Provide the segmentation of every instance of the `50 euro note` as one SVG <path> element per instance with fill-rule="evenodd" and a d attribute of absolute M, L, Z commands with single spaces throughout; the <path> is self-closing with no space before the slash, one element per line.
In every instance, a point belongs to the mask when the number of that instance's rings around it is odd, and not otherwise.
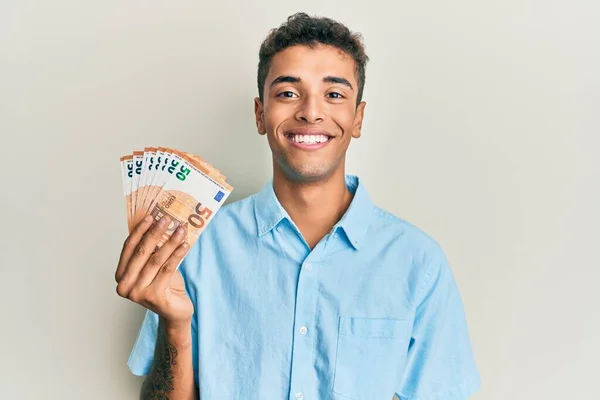
<path fill-rule="evenodd" d="M 175 161 L 178 168 L 173 167 L 166 181 L 150 205 L 148 212 L 157 221 L 165 215 L 170 218 L 170 224 L 158 243 L 157 247 L 161 247 L 180 225 L 187 224 L 187 236 L 185 240 L 191 247 L 214 217 L 234 189 L 229 185 L 215 177 L 215 173 L 196 160 L 180 152 L 171 149 L 171 167 Z"/>
<path fill-rule="evenodd" d="M 139 183 L 142 171 L 144 155 L 144 151 L 134 151 L 132 156 L 133 162 L 133 166 L 131 186 L 132 187 L 131 192 L 131 225 L 134 226 L 136 221 L 134 217 L 136 214 L 136 209 L 137 199 L 139 192 Z"/>
<path fill-rule="evenodd" d="M 159 191 L 157 189 L 161 188 L 164 183 L 162 178 L 165 165 L 165 160 L 168 160 L 169 155 L 164 147 L 156 147 L 156 154 L 153 163 L 148 166 L 149 170 L 149 175 L 146 186 L 142 206 L 145 215 L 150 205 L 155 198 Z M 157 183 L 162 182 L 160 186 Z"/>
<path fill-rule="evenodd" d="M 147 192 L 148 184 L 149 179 L 152 172 L 152 166 L 155 160 L 157 148 L 153 147 L 145 147 L 142 168 L 142 172 L 141 172 L 138 186 L 137 197 L 135 207 L 136 211 L 134 217 L 134 221 L 138 221 L 145 215 L 146 211 L 143 206 L 145 198 Z"/>
<path fill-rule="evenodd" d="M 155 173 L 146 193 L 145 200 L 142 206 L 144 210 L 144 212 L 138 220 L 138 222 L 145 216 L 153 203 L 165 184 L 170 179 L 172 175 L 182 171 L 179 170 L 184 167 L 181 161 L 177 156 L 174 149 L 159 147 L 161 154 L 160 158 L 155 166 Z"/>
<path fill-rule="evenodd" d="M 133 155 L 127 155 L 120 158 L 121 164 L 121 168 L 123 188 L 125 199 L 127 221 L 128 231 L 131 232 L 132 228 L 132 224 L 131 203 L 132 201 L 131 196 L 133 173 Z"/>
<path fill-rule="evenodd" d="M 226 180 L 226 176 L 222 174 L 219 170 L 215 169 L 214 167 L 197 155 L 188 153 L 182 153 L 186 156 L 196 161 L 211 172 L 211 176 L 213 176 L 217 179 L 223 182 L 227 181 Z"/>
<path fill-rule="evenodd" d="M 191 165 L 198 169 L 202 169 L 203 173 L 225 189 L 231 193 L 232 187 L 225 182 L 225 177 L 217 170 L 198 156 L 192 155 L 169 148 L 161 148 L 163 151 L 163 156 L 158 164 L 156 165 L 157 169 L 152 181 L 148 185 L 145 194 L 145 201 L 142 203 L 140 213 L 136 214 L 135 223 L 139 222 L 146 214 L 168 180 L 174 175 L 177 177 L 185 176 L 191 169 Z"/>
<path fill-rule="evenodd" d="M 132 226 L 137 225 L 147 213 L 150 206 L 170 176 L 180 164 L 179 162 L 170 163 L 172 149 L 161 147 L 146 147 L 144 151 L 144 160 L 140 177 L 134 205 L 135 212 L 132 218 Z"/>

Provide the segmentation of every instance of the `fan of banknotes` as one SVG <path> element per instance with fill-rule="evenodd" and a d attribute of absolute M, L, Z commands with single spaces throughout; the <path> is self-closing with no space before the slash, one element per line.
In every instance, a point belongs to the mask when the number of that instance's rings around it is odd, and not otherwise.
<path fill-rule="evenodd" d="M 233 189 L 226 181 L 226 177 L 199 156 L 164 147 L 145 147 L 143 151 L 136 151 L 120 158 L 128 226 L 129 232 L 149 213 L 156 221 L 166 214 L 172 221 L 159 243 L 158 248 L 163 245 L 179 225 L 187 224 L 187 242 L 191 247 L 202 232 L 210 222 L 231 193 Z"/>

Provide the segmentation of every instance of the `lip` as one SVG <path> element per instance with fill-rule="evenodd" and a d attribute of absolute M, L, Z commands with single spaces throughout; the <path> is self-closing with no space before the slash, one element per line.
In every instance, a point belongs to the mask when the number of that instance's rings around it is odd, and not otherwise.
<path fill-rule="evenodd" d="M 304 150 L 312 151 L 321 149 L 327 146 L 333 140 L 333 136 L 327 132 L 322 130 L 309 129 L 305 128 L 300 128 L 296 129 L 293 129 L 285 132 L 284 135 L 288 143 L 297 148 Z M 329 138 L 326 142 L 318 143 L 300 143 L 293 141 L 290 137 L 290 135 L 323 135 Z"/>

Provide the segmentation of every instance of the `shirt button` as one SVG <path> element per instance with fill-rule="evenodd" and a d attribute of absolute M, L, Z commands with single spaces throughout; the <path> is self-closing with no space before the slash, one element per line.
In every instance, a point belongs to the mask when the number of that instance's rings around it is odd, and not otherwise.
<path fill-rule="evenodd" d="M 303 397 L 303 393 L 300 392 L 296 394 L 295 397 L 298 400 L 303 400 L 304 396 Z"/>
<path fill-rule="evenodd" d="M 311 270 L 312 266 L 310 263 L 306 263 L 304 267 L 306 270 Z"/>
<path fill-rule="evenodd" d="M 303 326 L 302 326 L 299 331 L 301 333 L 299 334 L 306 335 L 307 333 L 307 329 L 308 331 L 307 327 Z"/>
<path fill-rule="evenodd" d="M 279 225 L 279 228 L 278 226 L 276 230 L 279 232 L 283 231 L 282 230 L 282 229 Z"/>

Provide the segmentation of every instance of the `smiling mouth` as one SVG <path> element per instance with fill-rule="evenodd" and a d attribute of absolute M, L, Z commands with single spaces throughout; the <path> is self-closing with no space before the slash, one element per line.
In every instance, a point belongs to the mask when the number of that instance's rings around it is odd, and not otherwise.
<path fill-rule="evenodd" d="M 325 143 L 331 141 L 333 137 L 328 135 L 320 134 L 299 134 L 289 133 L 284 136 L 290 141 L 294 143 L 308 145 L 317 145 Z"/>

